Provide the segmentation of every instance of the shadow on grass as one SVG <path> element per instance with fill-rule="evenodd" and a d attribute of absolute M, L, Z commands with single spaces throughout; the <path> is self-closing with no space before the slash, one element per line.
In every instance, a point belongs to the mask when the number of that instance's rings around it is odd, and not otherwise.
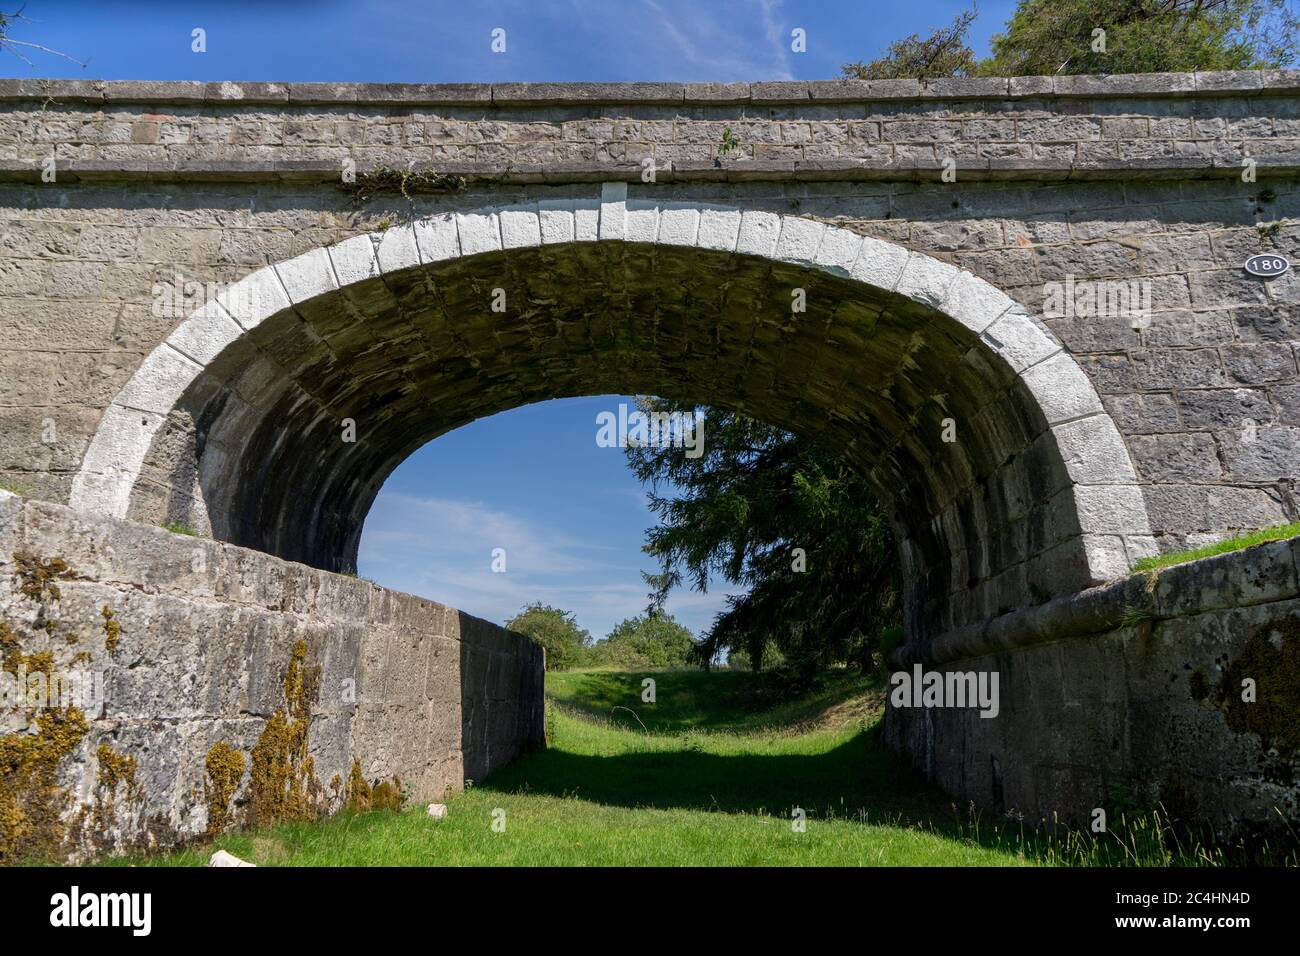
<path fill-rule="evenodd" d="M 683 748 L 676 739 L 663 750 L 650 750 L 604 756 L 578 754 L 557 748 L 529 754 L 493 774 L 479 789 L 580 798 L 602 804 L 632 808 L 689 809 L 730 813 L 762 813 L 786 816 L 797 806 L 813 817 L 920 825 L 932 830 L 939 815 L 954 816 L 951 801 L 886 751 L 870 728 L 821 754 L 717 754 Z"/>
<path fill-rule="evenodd" d="M 680 738 L 665 738 L 664 748 L 605 755 L 578 754 L 560 748 L 531 753 L 493 774 L 479 789 L 507 794 L 522 793 L 580 799 L 607 806 L 769 815 L 790 820 L 792 808 L 801 807 L 812 821 L 835 820 L 921 831 L 1052 865 L 1117 866 L 1139 865 L 1194 866 L 1254 863 L 1297 865 L 1295 848 L 1219 847 L 1176 825 L 1160 810 L 1116 820 L 1105 834 L 1097 836 L 1080 829 L 1038 830 L 1011 818 L 993 819 L 958 804 L 885 748 L 876 727 L 870 727 L 820 754 L 718 754 L 682 748 Z"/>

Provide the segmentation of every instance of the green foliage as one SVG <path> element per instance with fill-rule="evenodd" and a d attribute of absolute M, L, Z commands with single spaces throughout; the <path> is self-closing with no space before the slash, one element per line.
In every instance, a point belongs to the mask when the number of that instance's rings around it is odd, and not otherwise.
<path fill-rule="evenodd" d="M 543 647 L 546 653 L 546 666 L 548 670 L 557 670 L 580 665 L 586 658 L 585 654 L 592 641 L 590 633 L 578 626 L 572 614 L 536 601 L 522 609 L 520 613 L 506 623 L 506 628 L 525 635 Z"/>
<path fill-rule="evenodd" d="M 850 78 L 871 80 L 905 78 L 927 79 L 936 77 L 971 76 L 978 70 L 975 56 L 967 42 L 967 33 L 977 14 L 973 9 L 959 14 L 949 26 L 936 29 L 928 36 L 922 39 L 917 33 L 890 44 L 885 56 L 867 63 L 857 62 L 841 67 L 843 75 Z"/>
<path fill-rule="evenodd" d="M 464 190 L 470 182 L 463 176 L 409 168 L 398 168 L 382 164 L 371 171 L 357 173 L 352 181 L 342 181 L 340 188 L 353 194 L 355 204 L 361 204 L 381 194 L 390 193 L 399 194 L 409 201 L 417 194 L 443 195 Z"/>
<path fill-rule="evenodd" d="M 884 663 L 888 662 L 889 655 L 904 643 L 904 632 L 902 627 L 897 625 L 883 628 L 877 636 L 878 651 Z"/>
<path fill-rule="evenodd" d="M 680 448 L 635 446 L 628 449 L 629 463 L 640 480 L 650 487 L 650 506 L 661 522 L 647 532 L 646 552 L 659 560 L 661 573 L 645 575 L 652 588 L 651 608 L 661 608 L 671 590 L 686 584 L 703 593 L 717 580 L 749 591 L 731 598 L 699 646 L 698 660 L 711 664 L 725 650 L 743 650 L 754 668 L 762 668 L 769 645 L 775 645 L 800 675 L 840 662 L 869 660 L 879 628 L 898 622 L 897 566 L 891 530 L 866 481 L 833 454 L 781 430 L 725 409 L 705 408 L 704 454 L 690 459 Z M 641 406 L 652 411 L 692 413 L 695 406 L 644 398 Z"/>
<path fill-rule="evenodd" d="M 1294 64 L 1300 51 L 1300 21 L 1288 0 L 1021 0 L 1003 32 L 992 38 L 992 57 L 977 62 L 966 38 L 977 11 L 964 11 L 948 26 L 937 29 L 924 38 L 916 34 L 891 44 L 882 58 L 842 66 L 844 76 L 867 79 L 1076 74 L 1108 74 L 1277 68 Z"/>
<path fill-rule="evenodd" d="M 585 666 L 609 666 L 624 670 L 652 668 L 683 668 L 693 663 L 697 643 L 692 633 L 669 615 L 662 613 L 654 613 L 625 619 L 612 630 L 605 640 L 595 643 L 584 657 Z"/>
<path fill-rule="evenodd" d="M 1297 53 L 1297 21 L 1286 0 L 1021 0 L 1004 33 L 992 38 L 993 57 L 981 64 L 979 71 L 987 75 L 1024 75 L 1226 70 L 1278 67 L 1294 61 Z M 1104 50 L 1100 49 L 1096 30 L 1104 30 Z"/>
<path fill-rule="evenodd" d="M 725 157 L 730 153 L 739 148 L 739 141 L 735 136 L 730 126 L 725 126 L 718 148 L 718 157 L 721 158 Z"/>
<path fill-rule="evenodd" d="M 757 671 L 764 669 L 769 671 L 784 668 L 787 663 L 784 655 L 777 644 L 769 639 L 757 663 L 746 647 L 737 647 L 729 649 L 727 656 L 727 666 L 732 669 L 750 671 Z"/>
<path fill-rule="evenodd" d="M 194 537 L 201 537 L 200 533 L 189 525 L 182 522 L 166 522 L 161 527 L 165 530 L 177 534 Z"/>

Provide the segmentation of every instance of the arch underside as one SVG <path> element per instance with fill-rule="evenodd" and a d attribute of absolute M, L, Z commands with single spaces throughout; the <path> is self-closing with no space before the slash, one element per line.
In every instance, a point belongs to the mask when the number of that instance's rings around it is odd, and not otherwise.
<path fill-rule="evenodd" d="M 1150 531 L 1124 444 L 1080 368 L 1040 324 L 983 280 L 917 253 L 800 218 L 729 210 L 640 208 L 617 202 L 582 203 L 549 218 L 546 204 L 435 218 L 352 239 L 258 271 L 185 320 L 147 359 L 106 412 L 74 486 L 73 504 L 146 520 L 182 520 L 228 541 L 332 570 L 353 568 L 363 520 L 387 474 L 420 445 L 476 418 L 546 399 L 595 394 L 651 394 L 734 409 L 816 441 L 865 475 L 893 519 L 900 543 L 909 634 L 927 635 L 1076 590 L 1126 569 Z M 343 441 L 347 420 L 355 423 L 355 442 Z M 791 308 L 798 289 L 806 311 Z"/>

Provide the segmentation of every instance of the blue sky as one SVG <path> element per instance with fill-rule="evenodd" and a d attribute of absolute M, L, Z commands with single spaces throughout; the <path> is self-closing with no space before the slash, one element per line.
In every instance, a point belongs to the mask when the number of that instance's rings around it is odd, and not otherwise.
<path fill-rule="evenodd" d="M 945 24 L 970 4 L 949 0 L 663 0 L 500 0 L 485 2 L 418 0 L 231 0 L 186 3 L 181 0 L 28 0 L 24 15 L 35 22 L 15 26 L 14 37 L 39 42 L 88 63 L 87 69 L 49 57 L 37 57 L 35 72 L 9 56 L 2 61 L 4 75 L 90 76 L 109 79 L 156 79 L 414 82 L 655 80 L 716 81 L 833 77 L 842 63 L 876 56 L 893 39 Z M 980 53 L 1014 7 L 1014 0 L 983 0 L 971 38 Z M 807 31 L 807 52 L 790 51 L 790 32 L 797 27 Z M 492 29 L 506 29 L 506 52 L 494 55 L 489 48 Z M 207 52 L 191 52 L 191 29 L 206 30 Z M 0 10 L 14 10 L 20 0 L 8 0 Z"/>
<path fill-rule="evenodd" d="M 0 75 L 135 79 L 420 82 L 596 81 L 721 81 L 832 78 L 844 62 L 874 58 L 891 40 L 945 24 L 969 4 L 948 0 L 822 0 L 818 3 L 771 0 L 506 0 L 450 3 L 415 0 L 225 0 L 221 2 L 30 0 L 11 36 L 44 44 L 88 65 L 30 51 L 32 68 L 8 53 L 0 55 Z M 543 403 L 475 422 L 425 446 L 393 472 L 370 513 L 362 540 L 358 572 L 384 585 L 427 596 L 499 622 L 533 599 L 565 607 L 597 638 L 647 604 L 641 572 L 655 567 L 640 549 L 653 518 L 620 450 L 596 446 L 596 415 L 627 399 L 610 396 Z M 727 593 L 679 594 L 668 607 L 695 632 L 706 629 Z M 1014 8 L 1014 0 L 984 0 L 971 38 L 980 53 Z M 806 31 L 807 52 L 791 52 L 791 30 Z M 506 573 L 491 571 L 493 548 L 505 548 Z M 206 31 L 206 53 L 191 51 L 191 30 Z M 506 30 L 506 53 L 490 51 L 495 28 Z"/>

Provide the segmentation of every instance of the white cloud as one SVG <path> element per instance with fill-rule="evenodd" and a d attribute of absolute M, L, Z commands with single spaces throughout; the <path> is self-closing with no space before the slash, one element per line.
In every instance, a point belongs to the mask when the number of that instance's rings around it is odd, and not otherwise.
<path fill-rule="evenodd" d="M 659 64 L 658 73 L 683 75 L 688 70 L 695 79 L 707 81 L 748 81 L 758 79 L 791 79 L 786 44 L 781 41 L 782 28 L 777 19 L 781 0 L 744 0 L 738 3 L 706 4 L 684 0 L 641 0 L 653 16 L 640 26 L 661 31 L 677 54 L 677 64 Z"/>
<path fill-rule="evenodd" d="M 382 492 L 367 519 L 361 545 L 359 573 L 387 587 L 425 597 L 501 624 L 529 602 L 540 601 L 572 611 L 595 638 L 602 638 L 623 618 L 644 612 L 648 593 L 637 566 L 610 560 L 608 545 L 593 545 L 545 529 L 535 520 L 472 501 Z M 724 606 L 726 591 L 703 595 L 689 591 L 672 595 L 667 608 L 696 633 L 708 627 L 715 613 Z M 507 572 L 492 571 L 492 548 L 505 548 Z"/>

